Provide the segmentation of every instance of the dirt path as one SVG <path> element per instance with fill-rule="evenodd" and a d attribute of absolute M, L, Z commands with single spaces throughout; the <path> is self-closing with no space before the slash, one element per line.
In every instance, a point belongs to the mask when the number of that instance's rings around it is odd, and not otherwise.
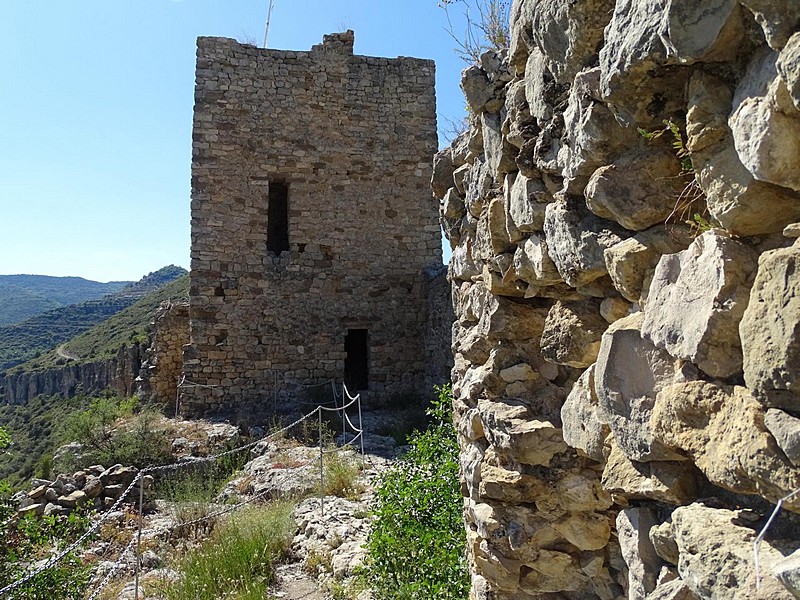
<path fill-rule="evenodd" d="M 56 354 L 61 358 L 69 360 L 77 360 L 80 358 L 77 356 L 69 353 L 66 349 L 65 345 L 61 345 L 56 348 Z"/>
<path fill-rule="evenodd" d="M 326 600 L 326 597 L 318 588 L 317 582 L 302 571 L 302 564 L 298 562 L 279 566 L 276 570 L 276 573 L 278 582 L 273 593 L 274 596 L 283 600 Z"/>

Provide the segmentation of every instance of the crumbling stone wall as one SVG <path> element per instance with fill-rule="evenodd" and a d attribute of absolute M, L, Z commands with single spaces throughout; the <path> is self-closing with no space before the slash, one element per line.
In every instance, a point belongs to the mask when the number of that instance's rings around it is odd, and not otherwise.
<path fill-rule="evenodd" d="M 173 303 L 162 304 L 155 316 L 150 345 L 146 352 L 146 358 L 141 367 L 138 380 L 139 388 L 138 392 L 149 400 L 168 405 L 175 402 L 178 384 L 182 378 L 183 364 L 183 349 L 189 342 L 189 306 L 187 302 Z"/>
<path fill-rule="evenodd" d="M 470 130 L 435 158 L 433 184 L 453 253 L 449 269 L 457 321 L 453 329 L 455 412 L 460 438 L 473 599 L 684 599 L 793 598 L 797 593 L 797 547 L 797 499 L 788 502 L 760 549 L 762 584 L 757 592 L 752 542 L 778 499 L 800 487 L 800 386 L 800 241 L 800 151 L 800 4 L 794 1 L 515 0 L 512 9 L 512 41 L 508 53 L 489 53 L 463 74 L 462 85 L 472 114 Z"/>
<path fill-rule="evenodd" d="M 218 38 L 199 38 L 195 100 L 192 176 L 192 260 L 190 306 L 191 342 L 184 355 L 184 374 L 193 382 L 216 387 L 187 389 L 182 403 L 190 413 L 256 408 L 277 392 L 287 395 L 309 384 L 343 379 L 346 359 L 345 340 L 349 329 L 368 330 L 368 401 L 395 394 L 422 393 L 426 382 L 426 330 L 428 316 L 424 267 L 441 264 L 441 243 L 436 205 L 429 191 L 430 159 L 437 147 L 433 62 L 409 58 L 376 58 L 353 55 L 353 32 L 331 35 L 309 52 L 265 50 Z M 288 187 L 287 250 L 269 250 L 270 214 L 270 204 Z"/>

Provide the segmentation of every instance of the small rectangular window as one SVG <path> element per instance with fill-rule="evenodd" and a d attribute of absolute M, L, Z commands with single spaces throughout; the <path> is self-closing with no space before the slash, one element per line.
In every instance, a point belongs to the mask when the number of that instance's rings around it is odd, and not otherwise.
<path fill-rule="evenodd" d="M 270 180 L 269 185 L 267 215 L 267 250 L 277 255 L 284 251 L 289 250 L 288 219 L 288 184 L 284 181 L 277 180 L 275 181 Z"/>
<path fill-rule="evenodd" d="M 364 390 L 368 389 L 368 329 L 349 329 L 345 339 L 345 352 L 346 352 L 344 377 L 346 385 L 351 392 Z"/>

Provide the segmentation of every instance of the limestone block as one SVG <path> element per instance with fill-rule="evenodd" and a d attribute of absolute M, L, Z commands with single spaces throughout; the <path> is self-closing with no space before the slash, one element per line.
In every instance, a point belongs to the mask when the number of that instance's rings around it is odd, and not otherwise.
<path fill-rule="evenodd" d="M 441 214 L 446 217 L 452 219 L 461 219 L 464 215 L 466 211 L 464 201 L 462 197 L 455 188 L 451 187 L 445 193 L 443 199 L 441 210 Z"/>
<path fill-rule="evenodd" d="M 788 248 L 764 252 L 759 259 L 758 272 L 750 294 L 750 300 L 741 322 L 740 328 L 744 358 L 744 377 L 748 387 L 760 393 L 789 395 L 788 402 L 795 402 L 800 393 L 800 281 L 797 276 L 800 259 L 800 247 L 796 244 Z"/>
<path fill-rule="evenodd" d="M 771 48 L 778 50 L 786 44 L 789 38 L 795 31 L 800 20 L 800 3 L 796 0 L 741 0 L 741 3 L 749 9 L 762 29 L 767 42 Z"/>
<path fill-rule="evenodd" d="M 657 576 L 662 564 L 661 560 L 657 555 L 649 537 L 649 531 L 656 523 L 655 515 L 649 508 L 629 508 L 621 510 L 616 521 L 616 526 L 619 542 L 623 557 L 628 568 L 628 600 L 645 600 L 646 596 L 655 589 Z"/>
<path fill-rule="evenodd" d="M 74 508 L 80 503 L 84 502 L 87 498 L 87 494 L 81 490 L 77 490 L 67 494 L 69 495 L 60 496 L 57 501 L 60 506 L 67 508 Z"/>
<path fill-rule="evenodd" d="M 640 312 L 614 322 L 603 335 L 595 372 L 595 389 L 602 412 L 602 417 L 609 425 L 621 449 L 632 460 L 640 462 L 655 460 L 682 460 L 680 455 L 668 449 L 654 437 L 650 429 L 651 412 L 658 392 L 670 385 L 695 379 L 697 375 L 693 366 L 675 358 L 641 337 L 640 330 L 644 317 Z"/>
<path fill-rule="evenodd" d="M 787 112 L 781 110 L 779 95 L 788 93 L 776 70 L 777 52 L 756 54 L 735 94 L 737 101 L 729 122 L 739 159 L 755 179 L 800 191 L 800 114 L 792 103 Z"/>
<path fill-rule="evenodd" d="M 481 399 L 478 403 L 484 430 L 487 439 L 499 454 L 521 464 L 548 466 L 555 455 L 568 451 L 562 436 L 561 429 L 548 422 L 535 419 L 527 406 L 521 402 L 510 400 L 503 402 L 496 402 Z"/>
<path fill-rule="evenodd" d="M 515 250 L 516 246 L 510 240 L 507 227 L 507 215 L 505 209 L 505 200 L 501 197 L 496 197 L 490 201 L 486 219 L 487 229 L 483 230 L 480 225 L 483 217 L 479 220 L 478 237 L 482 235 L 484 231 L 489 235 L 489 244 L 493 251 L 493 255 L 501 254 Z"/>
<path fill-rule="evenodd" d="M 646 597 L 646 600 L 700 600 L 696 594 L 694 594 L 687 584 L 680 579 L 675 579 L 658 584 L 655 590 Z"/>
<path fill-rule="evenodd" d="M 800 550 L 798 550 L 788 556 L 776 562 L 773 568 L 772 573 L 795 598 L 800 598 Z"/>
<path fill-rule="evenodd" d="M 431 180 L 431 187 L 437 199 L 442 199 L 447 191 L 454 185 L 453 177 L 454 167 L 452 157 L 452 152 L 449 147 L 435 154 L 433 161 L 433 168 Z"/>
<path fill-rule="evenodd" d="M 510 25 L 509 64 L 515 75 L 520 76 L 524 75 L 527 59 L 533 45 L 533 41 L 531 37 L 530 22 L 525 0 L 513 0 L 510 12 Z"/>
<path fill-rule="evenodd" d="M 529 567 L 520 578 L 520 587 L 527 591 L 539 593 L 550 593 L 578 591 L 589 587 L 589 578 L 583 573 L 577 560 L 573 557 L 566 553 L 552 550 L 540 550 L 538 559 L 525 567 Z"/>
<path fill-rule="evenodd" d="M 564 440 L 566 444 L 598 462 L 604 462 L 603 449 L 604 442 L 610 430 L 607 424 L 602 422 L 597 398 L 594 389 L 594 365 L 591 365 L 581 376 L 573 386 L 561 410 L 561 415 Z"/>
<path fill-rule="evenodd" d="M 464 182 L 466 194 L 465 199 L 465 204 L 470 214 L 476 218 L 480 217 L 487 202 L 492 183 L 492 179 L 489 168 L 486 162 L 480 159 L 476 159 L 465 176 Z"/>
<path fill-rule="evenodd" d="M 637 149 L 622 156 L 612 164 L 600 167 L 592 174 L 585 191 L 587 205 L 594 214 L 604 218 L 613 220 L 630 230 L 640 231 L 665 222 L 670 216 L 679 202 L 687 182 L 685 177 L 680 177 L 681 168 L 673 150 L 664 146 L 659 146 L 643 150 Z"/>
<path fill-rule="evenodd" d="M 673 530 L 679 551 L 678 569 L 682 579 L 698 597 L 732 600 L 793 600 L 792 596 L 769 571 L 783 556 L 765 540 L 760 544 L 761 584 L 758 593 L 755 588 L 755 569 L 753 554 L 754 530 L 736 524 L 738 515 L 736 511 L 710 508 L 699 503 L 677 508 L 672 515 Z"/>
<path fill-rule="evenodd" d="M 453 173 L 453 182 L 456 189 L 462 197 L 466 194 L 465 179 L 471 167 L 471 164 L 463 164 L 456 169 Z"/>
<path fill-rule="evenodd" d="M 457 246 L 452 251 L 452 256 L 449 267 L 449 271 L 451 278 L 455 281 L 469 281 L 480 275 L 479 271 L 472 255 L 472 244 L 468 237 L 461 240 Z"/>
<path fill-rule="evenodd" d="M 543 0 L 526 4 L 533 45 L 541 49 L 548 58 L 548 67 L 559 84 L 570 84 L 578 72 L 592 63 L 603 37 L 603 30 L 609 21 L 614 4 L 613 0 L 582 0 L 567 3 L 556 0 Z"/>
<path fill-rule="evenodd" d="M 519 278 L 536 287 L 546 286 L 559 283 L 563 280 L 550 256 L 544 236 L 533 234 L 518 247 L 514 255 L 514 262 L 516 271 Z"/>
<path fill-rule="evenodd" d="M 532 232 L 541 231 L 544 223 L 546 205 L 554 200 L 542 181 L 519 174 L 514 181 L 507 199 L 509 216 L 515 227 L 522 232 Z"/>
<path fill-rule="evenodd" d="M 693 362 L 701 369 L 713 377 L 726 378 L 740 372 L 742 367 L 742 353 L 738 329 L 740 321 L 749 301 L 749 292 L 757 262 L 756 254 L 751 248 L 731 238 L 724 231 L 713 229 L 699 236 L 684 252 L 662 256 L 655 270 L 649 290 L 647 307 L 642 327 L 642 337 L 659 347 L 667 350 L 672 356 Z"/>
<path fill-rule="evenodd" d="M 579 368 L 587 367 L 595 362 L 600 346 L 601 336 L 609 324 L 599 315 L 599 307 L 595 301 L 588 300 L 569 303 L 556 302 L 550 310 L 545 321 L 541 342 L 542 355 L 545 360 L 558 364 Z"/>
<path fill-rule="evenodd" d="M 570 92 L 568 105 L 564 113 L 565 142 L 558 154 L 558 163 L 567 180 L 577 180 L 576 188 L 568 190 L 573 193 L 582 193 L 588 179 L 597 168 L 611 163 L 627 149 L 634 146 L 641 140 L 635 128 L 621 126 L 610 109 L 604 104 L 594 99 L 599 96 L 600 68 L 595 68 L 579 73 Z"/>
<path fill-rule="evenodd" d="M 687 228 L 680 226 L 663 227 L 659 226 L 640 233 L 604 250 L 604 258 L 607 270 L 616 290 L 629 301 L 643 304 L 656 266 L 662 254 L 675 253 L 688 247 L 693 240 Z"/>
<path fill-rule="evenodd" d="M 653 409 L 650 424 L 653 436 L 669 447 L 686 454 L 712 483 L 737 493 L 756 494 L 774 502 L 800 487 L 800 471 L 784 455 L 764 425 L 764 409 L 747 388 L 723 386 L 701 381 L 696 381 L 671 386 L 660 391 Z M 791 510 L 799 511 L 800 501 L 794 500 L 784 505 Z"/>
<path fill-rule="evenodd" d="M 483 143 L 487 164 L 493 177 L 500 180 L 504 174 L 517 170 L 515 159 L 517 152 L 517 148 L 507 142 L 502 134 L 500 116 L 496 114 L 485 113 L 481 115 L 483 134 Z"/>
<path fill-rule="evenodd" d="M 99 478 L 95 476 L 88 476 L 84 485 L 82 489 L 88 499 L 92 499 L 99 496 L 103 488 L 102 484 Z"/>
<path fill-rule="evenodd" d="M 559 273 L 566 283 L 573 287 L 584 285 L 602 276 L 607 273 L 603 256 L 603 250 L 618 243 L 630 235 L 615 223 L 598 218 L 586 209 L 579 200 L 569 199 L 552 203 L 547 206 L 544 229 L 548 251 Z"/>
<path fill-rule="evenodd" d="M 613 494 L 618 494 L 630 499 L 640 499 L 647 498 L 673 505 L 684 504 L 697 498 L 700 490 L 700 478 L 695 468 L 689 462 L 655 461 L 644 463 L 631 461 L 618 446 L 613 438 L 610 443 L 610 451 L 606 460 L 602 477 L 603 488 Z"/>
<path fill-rule="evenodd" d="M 600 315 L 609 323 L 613 323 L 624 317 L 629 315 L 633 311 L 631 304 L 622 298 L 616 296 L 604 298 L 600 306 Z"/>
<path fill-rule="evenodd" d="M 800 420 L 779 409 L 771 408 L 766 411 L 764 418 L 764 424 L 766 428 L 775 439 L 779 447 L 794 466 L 800 466 Z"/>
<path fill-rule="evenodd" d="M 779 54 L 776 66 L 778 72 L 786 87 L 794 105 L 798 109 L 800 109 L 800 31 L 791 36 L 785 46 Z"/>
<path fill-rule="evenodd" d="M 530 113 L 536 120 L 539 127 L 542 128 L 553 119 L 553 105 L 546 91 L 551 86 L 552 76 L 547 67 L 547 59 L 538 47 L 533 46 L 527 61 L 525 69 L 525 93 Z"/>
<path fill-rule="evenodd" d="M 732 96 L 726 84 L 718 78 L 697 71 L 690 80 L 687 120 L 688 148 L 692 155 L 698 185 L 705 194 L 708 210 L 712 217 L 731 233 L 743 236 L 759 235 L 781 231 L 785 225 L 800 218 L 800 196 L 787 188 L 756 180 L 742 163 L 733 143 L 733 136 L 727 122 L 728 115 L 731 110 Z"/>
<path fill-rule="evenodd" d="M 650 540 L 657 555 L 663 560 L 673 565 L 677 565 L 679 560 L 679 553 L 670 522 L 665 522 L 651 527 L 649 534 Z"/>
<path fill-rule="evenodd" d="M 665 4 L 653 3 L 646 0 L 625 0 L 616 3 L 613 17 L 605 32 L 605 43 L 600 52 L 601 80 L 601 92 L 604 100 L 613 104 L 624 120 L 643 126 L 660 123 L 664 115 L 673 114 L 682 108 L 686 73 L 679 70 L 657 70 L 670 65 L 733 59 L 743 32 L 741 13 L 736 0 L 716 0 L 699 4 L 690 0 L 672 0 Z M 654 105 L 659 107 L 658 111 L 651 110 Z"/>
<path fill-rule="evenodd" d="M 461 87 L 463 91 L 468 105 L 472 113 L 478 115 L 482 114 L 488 102 L 493 98 L 495 91 L 495 85 L 489 79 L 485 71 L 480 67 L 473 65 L 463 70 L 461 76 Z"/>

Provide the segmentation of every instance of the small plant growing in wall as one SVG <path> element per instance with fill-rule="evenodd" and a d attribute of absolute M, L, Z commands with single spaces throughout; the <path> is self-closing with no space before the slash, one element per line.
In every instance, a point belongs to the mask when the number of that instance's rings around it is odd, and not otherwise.
<path fill-rule="evenodd" d="M 506 0 L 438 0 L 437 5 L 444 9 L 448 22 L 447 32 L 457 44 L 455 51 L 457 55 L 469 64 L 478 64 L 482 54 L 488 50 L 502 50 L 508 48 L 510 43 L 509 16 L 510 3 Z M 463 4 L 463 12 L 466 22 L 465 32 L 461 35 L 456 34 L 447 8 L 456 4 Z"/>

